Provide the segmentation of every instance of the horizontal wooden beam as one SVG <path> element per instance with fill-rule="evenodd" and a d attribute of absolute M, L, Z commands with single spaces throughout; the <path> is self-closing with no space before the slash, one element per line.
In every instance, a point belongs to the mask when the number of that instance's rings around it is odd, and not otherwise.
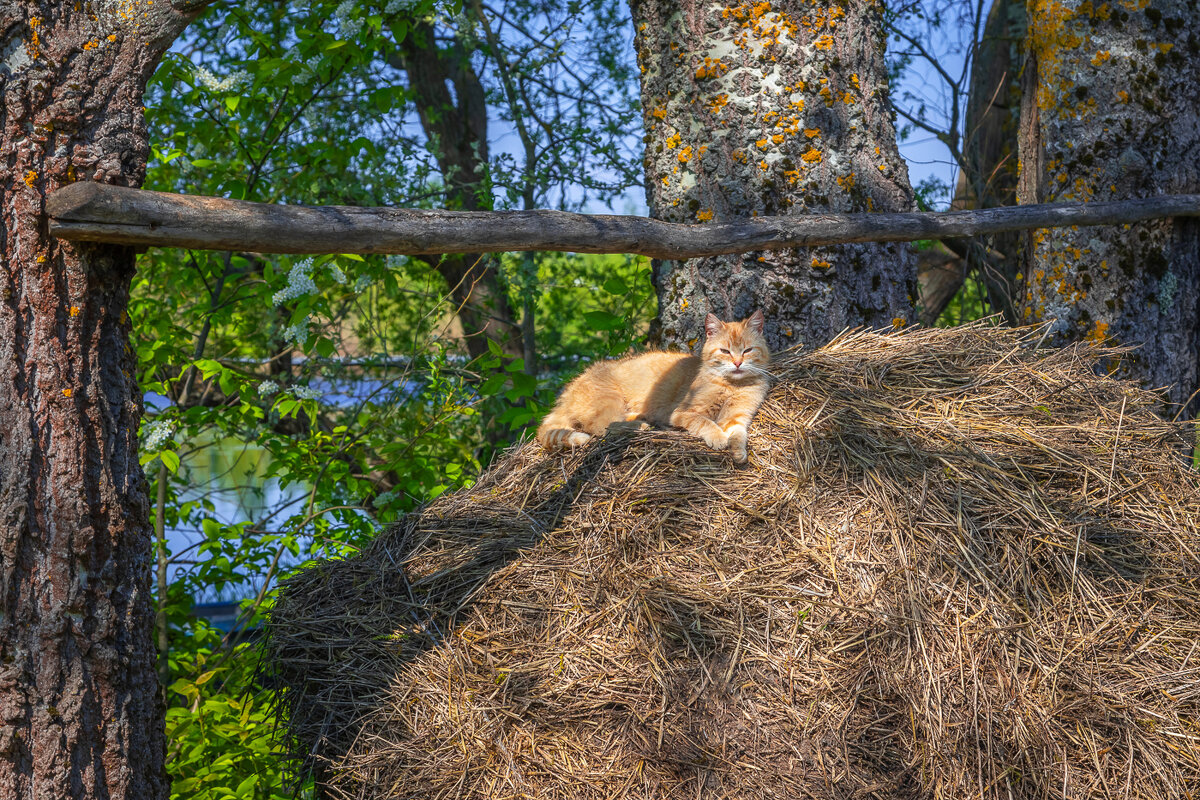
<path fill-rule="evenodd" d="M 1023 206 L 950 212 L 837 214 L 811 213 L 689 225 L 632 216 L 578 214 L 551 210 L 482 212 L 329 206 L 315 207 L 275 205 L 202 196 L 178 195 L 80 181 L 53 192 L 46 201 L 50 232 L 59 238 L 136 245 L 271 253 L 332 254 L 336 253 L 420 255 L 540 250 L 588 253 L 625 253 L 672 259 L 856 242 L 943 239 L 1036 228 L 1122 224 L 1172 216 L 1200 216 L 1200 195 L 1178 195 L 1114 202 Z"/>

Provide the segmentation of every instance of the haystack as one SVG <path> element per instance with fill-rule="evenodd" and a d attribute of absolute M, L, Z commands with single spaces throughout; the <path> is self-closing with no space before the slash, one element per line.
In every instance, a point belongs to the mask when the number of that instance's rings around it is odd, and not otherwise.
<path fill-rule="evenodd" d="M 309 569 L 289 582 L 272 620 L 270 643 L 296 752 L 335 798 L 1194 798 L 1200 795 L 1200 475 L 1187 462 L 1186 431 L 1157 417 L 1155 395 L 1094 372 L 1096 360 L 1116 355 L 1094 346 L 1039 350 L 1036 333 L 978 325 L 959 329 L 849 334 L 816 351 L 787 356 L 775 365 L 778 382 L 751 429 L 751 464 L 741 467 L 681 432 L 651 431 L 604 440 L 573 456 L 546 457 L 534 444 L 516 448 L 466 491 L 442 498 L 387 532 L 359 556 Z"/>

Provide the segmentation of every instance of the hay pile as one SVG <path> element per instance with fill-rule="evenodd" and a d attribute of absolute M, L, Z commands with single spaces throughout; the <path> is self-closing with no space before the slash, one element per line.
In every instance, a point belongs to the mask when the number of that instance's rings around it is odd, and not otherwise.
<path fill-rule="evenodd" d="M 443 498 L 380 537 L 369 551 L 291 579 L 274 615 L 270 641 L 297 750 L 335 797 L 374 798 L 1082 798 L 1195 798 L 1200 792 L 1200 478 L 1183 456 L 1182 430 L 1154 416 L 1155 396 L 1092 372 L 1100 349 L 1037 350 L 1031 332 L 977 326 L 887 335 L 858 333 L 777 363 L 778 383 L 751 430 L 751 464 L 743 469 L 680 432 L 654 431 L 604 441 L 573 457 L 545 457 L 535 444 L 517 448 L 468 491 Z"/>

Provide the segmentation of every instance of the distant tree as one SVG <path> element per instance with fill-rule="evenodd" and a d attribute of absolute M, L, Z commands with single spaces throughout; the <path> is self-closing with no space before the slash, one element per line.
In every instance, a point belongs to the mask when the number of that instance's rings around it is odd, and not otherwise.
<path fill-rule="evenodd" d="M 1200 7 L 1195 0 L 1150 0 L 1146 2 L 1029 2 L 1030 38 L 1023 78 L 1020 197 L 1022 202 L 1093 201 L 1200 192 Z M 1200 387 L 1200 225 L 1194 220 L 1163 220 L 1139 225 L 1101 228 L 1038 230 L 1028 233 L 1021 315 L 1026 322 L 1051 321 L 1054 340 L 1111 340 L 1140 348 L 1120 361 L 1119 373 L 1139 378 L 1154 387 L 1166 387 L 1169 401 L 1183 403 Z"/>
<path fill-rule="evenodd" d="M 152 800 L 166 796 L 162 710 L 155 673 L 150 585 L 151 543 L 145 478 L 137 457 L 137 434 L 141 411 L 127 310 L 135 253 L 128 247 L 72 244 L 49 237 L 42 213 L 46 193 L 79 179 L 134 186 L 142 182 L 149 150 L 142 108 L 143 89 L 162 55 L 205 3 L 201 0 L 116 3 L 0 2 L 0 88 L 0 152 L 5 153 L 0 229 L 0 424 L 3 482 L 0 499 L 0 693 L 0 796 L 14 800 L 45 798 Z"/>
<path fill-rule="evenodd" d="M 647 195 L 652 216 L 671 221 L 699 223 L 774 214 L 912 210 L 913 198 L 905 165 L 898 152 L 885 70 L 880 5 L 863 0 L 827 5 L 791 1 L 735 3 L 723 8 L 682 0 L 635 0 L 632 4 L 642 81 Z M 765 252 L 656 264 L 655 279 L 660 308 L 659 339 L 688 347 L 700 337 L 706 312 L 726 318 L 742 317 L 759 307 L 767 313 L 767 336 L 772 347 L 823 343 L 847 325 L 888 326 L 912 321 L 916 291 L 914 259 L 907 246 L 890 243 Z"/>
<path fill-rule="evenodd" d="M 895 93 L 895 110 L 902 121 L 901 140 L 917 133 L 937 140 L 944 147 L 952 177 L 949 183 L 937 177 L 926 178 L 916 189 L 926 208 L 947 200 L 952 210 L 1014 205 L 1017 170 L 1016 143 L 1020 104 L 1020 76 L 1026 27 L 1025 0 L 993 0 L 990 6 L 969 0 L 903 0 L 888 4 L 888 32 L 895 46 L 889 49 L 888 60 L 894 83 L 900 87 Z M 1016 275 L 1020 267 L 1020 235 L 1013 233 L 966 239 L 948 239 L 918 252 L 921 321 L 932 326 L 969 279 L 978 282 L 967 291 L 982 293 L 985 304 L 978 313 L 1002 313 L 1009 322 L 1016 322 Z"/>

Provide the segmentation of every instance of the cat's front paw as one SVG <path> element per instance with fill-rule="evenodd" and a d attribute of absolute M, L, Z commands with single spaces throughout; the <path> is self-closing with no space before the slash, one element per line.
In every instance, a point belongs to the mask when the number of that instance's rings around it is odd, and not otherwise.
<path fill-rule="evenodd" d="M 739 464 L 746 463 L 748 459 L 747 444 L 747 438 L 744 429 L 730 432 L 728 437 L 729 441 L 729 448 L 733 455 L 734 461 Z"/>
<path fill-rule="evenodd" d="M 708 433 L 703 434 L 703 439 L 710 448 L 717 451 L 724 450 L 729 446 L 729 440 L 724 432 L 719 431 Z"/>
<path fill-rule="evenodd" d="M 589 433 L 577 431 L 570 434 L 567 438 L 567 443 L 572 450 L 585 445 L 593 438 Z"/>

